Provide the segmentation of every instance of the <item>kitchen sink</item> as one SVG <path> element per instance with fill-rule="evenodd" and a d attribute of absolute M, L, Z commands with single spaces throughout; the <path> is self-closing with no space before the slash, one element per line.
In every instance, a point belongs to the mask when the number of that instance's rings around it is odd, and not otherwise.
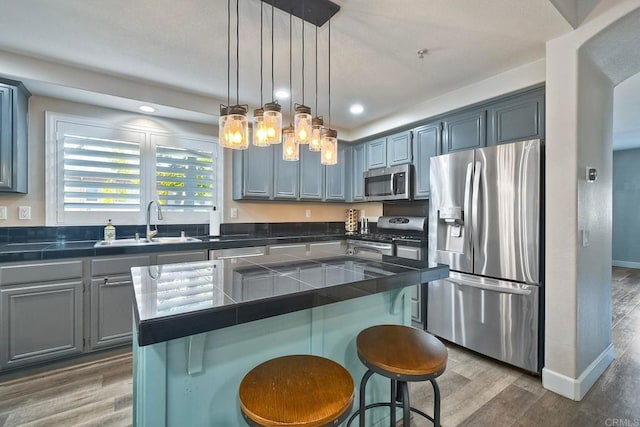
<path fill-rule="evenodd" d="M 149 240 L 144 238 L 136 239 L 131 238 L 127 239 L 119 239 L 108 241 L 103 240 L 96 243 L 93 247 L 108 247 L 131 246 L 136 246 L 158 244 L 183 243 L 194 242 L 201 242 L 200 239 L 192 237 L 156 237 Z"/>

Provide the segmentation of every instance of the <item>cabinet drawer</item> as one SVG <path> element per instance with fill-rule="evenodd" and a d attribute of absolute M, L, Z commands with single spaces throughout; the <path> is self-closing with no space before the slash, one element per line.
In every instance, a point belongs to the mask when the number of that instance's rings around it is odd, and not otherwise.
<path fill-rule="evenodd" d="M 190 262 L 203 261 L 207 260 L 207 252 L 203 250 L 199 251 L 182 252 L 163 254 L 158 254 L 156 260 L 156 264 L 159 265 L 175 263 L 181 263 Z"/>
<path fill-rule="evenodd" d="M 82 260 L 71 261 L 53 262 L 35 264 L 31 263 L 18 265 L 13 265 L 0 267 L 0 284 L 5 285 L 26 284 L 40 282 L 44 282 L 82 278 Z"/>
<path fill-rule="evenodd" d="M 310 243 L 309 246 L 309 251 L 311 255 L 334 254 L 344 254 L 346 251 L 346 242 L 342 240 L 343 241 L 333 241 Z"/>
<path fill-rule="evenodd" d="M 306 255 L 306 244 L 291 244 L 289 245 L 277 245 L 269 246 L 269 254 L 272 255 L 277 254 L 281 254 Z"/>
<path fill-rule="evenodd" d="M 150 260 L 149 256 L 131 256 L 127 257 L 104 258 L 94 259 L 91 263 L 91 276 L 97 276 L 115 274 L 126 274 L 130 273 L 130 268 L 138 266 L 145 266 L 150 264 Z"/>
<path fill-rule="evenodd" d="M 250 247 L 240 248 L 224 249 L 214 250 L 210 251 L 210 259 L 214 260 L 216 259 L 220 259 L 239 258 L 266 255 L 266 246 L 260 246 L 258 247 Z"/>

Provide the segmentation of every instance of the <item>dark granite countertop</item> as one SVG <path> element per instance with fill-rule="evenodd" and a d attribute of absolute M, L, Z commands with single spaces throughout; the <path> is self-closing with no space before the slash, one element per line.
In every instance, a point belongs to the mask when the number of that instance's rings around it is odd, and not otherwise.
<path fill-rule="evenodd" d="M 337 240 L 346 238 L 344 234 L 295 233 L 297 234 L 268 235 L 254 234 L 245 234 L 197 237 L 202 241 L 122 246 L 93 247 L 97 242 L 93 240 L 81 241 L 66 241 L 23 243 L 10 243 L 0 244 L 0 263 L 45 260 L 68 258 L 150 253 L 183 251 L 184 250 L 209 250 L 255 246 L 261 246 L 290 243 Z"/>
<path fill-rule="evenodd" d="M 290 255 L 276 255 L 132 268 L 135 298 L 134 308 L 139 345 L 143 346 L 301 310 L 444 278 L 448 276 L 447 266 L 376 255 L 345 255 L 327 254 L 323 256 L 306 257 Z"/>

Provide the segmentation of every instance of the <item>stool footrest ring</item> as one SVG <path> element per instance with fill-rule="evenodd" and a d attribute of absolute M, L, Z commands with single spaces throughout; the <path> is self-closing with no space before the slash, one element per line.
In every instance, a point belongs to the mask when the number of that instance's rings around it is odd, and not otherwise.
<path fill-rule="evenodd" d="M 382 402 L 378 403 L 374 403 L 366 405 L 364 409 L 366 411 L 372 408 L 379 407 L 391 407 L 391 403 L 387 402 Z M 409 407 L 409 410 L 422 416 L 427 419 L 433 423 L 435 423 L 433 418 L 422 411 L 418 409 L 413 407 Z M 349 427 L 355 418 L 359 415 L 360 411 L 358 410 L 348 419 L 347 423 L 347 427 Z M 397 409 L 402 409 L 402 407 L 398 407 Z"/>

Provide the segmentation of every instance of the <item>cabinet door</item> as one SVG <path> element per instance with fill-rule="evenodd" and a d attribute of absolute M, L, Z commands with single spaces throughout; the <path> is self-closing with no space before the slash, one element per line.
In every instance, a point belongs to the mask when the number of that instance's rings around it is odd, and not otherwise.
<path fill-rule="evenodd" d="M 311 152 L 305 144 L 300 147 L 300 167 L 299 171 L 300 181 L 300 200 L 322 200 L 324 195 L 325 171 L 325 166 L 321 164 L 320 152 Z"/>
<path fill-rule="evenodd" d="M 360 144 L 353 147 L 352 154 L 352 201 L 364 201 L 364 179 L 363 174 L 366 169 L 365 144 Z"/>
<path fill-rule="evenodd" d="M 513 142 L 520 140 L 535 139 L 544 139 L 544 91 L 542 90 L 509 99 L 493 105 L 488 108 L 488 118 L 487 141 L 488 145 L 494 145 Z"/>
<path fill-rule="evenodd" d="M 297 199 L 299 195 L 299 161 L 284 161 L 282 155 L 283 144 L 275 144 L 273 149 L 274 153 L 274 199 Z"/>
<path fill-rule="evenodd" d="M 90 344 L 91 350 L 131 343 L 132 335 L 133 285 L 132 280 L 128 274 L 123 276 L 111 276 L 92 280 L 91 285 Z"/>
<path fill-rule="evenodd" d="M 12 123 L 12 117 L 11 100 L 12 90 L 8 87 L 4 86 L 0 86 L 0 190 L 10 190 L 12 186 L 13 158 Z"/>
<path fill-rule="evenodd" d="M 438 149 L 441 143 L 441 123 L 433 123 L 417 128 L 414 132 L 413 150 L 414 172 L 414 199 L 428 199 L 430 188 L 430 158 L 438 154 Z"/>
<path fill-rule="evenodd" d="M 486 110 L 481 109 L 461 113 L 446 117 L 444 122 L 443 137 L 443 153 L 448 153 L 478 148 L 486 146 Z"/>
<path fill-rule="evenodd" d="M 326 191 L 326 195 L 325 199 L 331 201 L 346 201 L 347 197 L 346 186 L 346 167 L 348 159 L 348 150 L 343 144 L 339 144 L 338 149 L 338 159 L 337 164 L 325 166 L 326 182 L 325 187 Z"/>
<path fill-rule="evenodd" d="M 0 333 L 1 352 L 0 357 L 0 367 L 16 367 L 80 353 L 83 349 L 83 285 L 81 281 L 68 281 L 59 283 L 43 284 L 36 284 L 25 286 L 10 286 L 0 289 L 0 299 L 2 318 Z"/>
<path fill-rule="evenodd" d="M 370 141 L 366 143 L 367 169 L 368 170 L 387 166 L 387 159 L 386 138 L 381 138 L 376 140 Z"/>
<path fill-rule="evenodd" d="M 423 320 L 422 315 L 422 285 L 415 285 L 410 288 L 411 310 L 411 321 L 422 325 Z"/>
<path fill-rule="evenodd" d="M 392 166 L 411 163 L 412 159 L 412 131 L 406 131 L 387 137 L 387 166 Z"/>
<path fill-rule="evenodd" d="M 233 150 L 232 172 L 233 182 L 233 200 L 252 199 L 268 199 L 272 197 L 273 187 L 273 146 L 265 147 L 257 147 L 251 144 L 246 150 Z"/>

